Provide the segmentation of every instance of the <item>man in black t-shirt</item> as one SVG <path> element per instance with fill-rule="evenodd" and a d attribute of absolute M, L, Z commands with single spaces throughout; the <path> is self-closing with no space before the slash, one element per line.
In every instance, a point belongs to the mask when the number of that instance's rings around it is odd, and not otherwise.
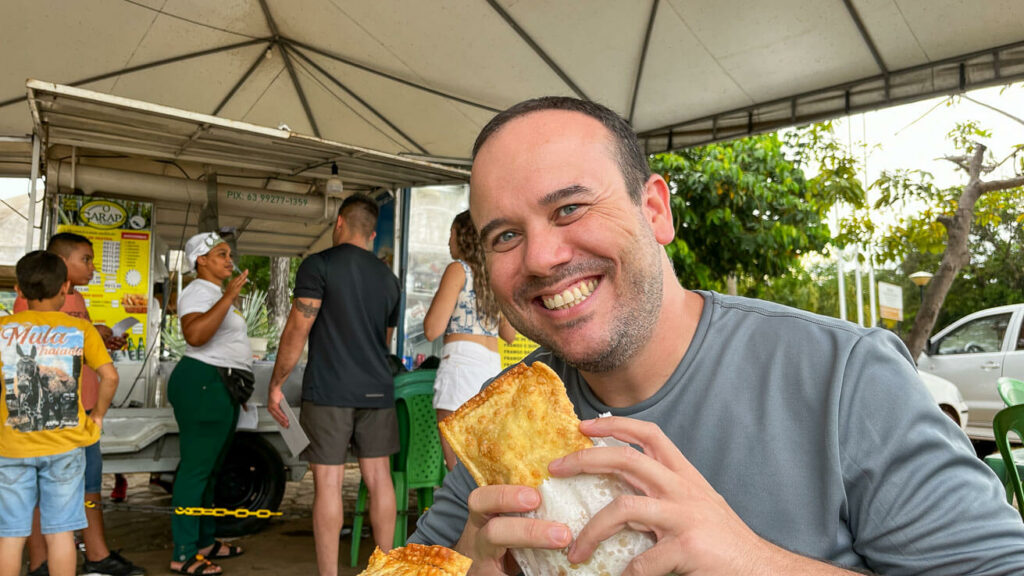
<path fill-rule="evenodd" d="M 341 491 L 348 445 L 351 441 L 370 495 L 370 519 L 376 544 L 385 552 L 392 547 L 396 507 L 388 457 L 399 449 L 392 379 L 387 360 L 388 346 L 397 323 L 400 297 L 399 282 L 390 269 L 370 252 L 379 211 L 375 202 L 367 196 L 356 194 L 345 199 L 340 208 L 333 234 L 333 247 L 308 257 L 297 271 L 293 303 L 280 343 L 268 395 L 268 410 L 283 427 L 291 425 L 279 405 L 283 398 L 282 385 L 298 361 L 308 337 L 309 352 L 303 380 L 300 424 L 311 441 L 300 457 L 310 462 L 315 486 L 313 513 L 314 534 L 319 574 L 333 576 L 337 573 L 339 537 L 343 522 Z"/>

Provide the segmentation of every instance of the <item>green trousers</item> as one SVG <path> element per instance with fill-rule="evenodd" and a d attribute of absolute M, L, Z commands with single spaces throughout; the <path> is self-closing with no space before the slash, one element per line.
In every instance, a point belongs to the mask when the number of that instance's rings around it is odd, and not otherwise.
<path fill-rule="evenodd" d="M 238 420 L 239 404 L 232 399 L 222 381 L 216 368 L 193 358 L 183 357 L 172 372 L 168 385 L 168 398 L 172 405 L 179 429 L 180 465 L 175 477 L 172 500 L 173 508 L 212 507 L 216 479 L 232 440 Z M 215 518 L 210 516 L 191 516 L 174 514 L 172 518 L 172 531 L 174 543 L 174 561 L 183 562 L 214 542 Z"/>

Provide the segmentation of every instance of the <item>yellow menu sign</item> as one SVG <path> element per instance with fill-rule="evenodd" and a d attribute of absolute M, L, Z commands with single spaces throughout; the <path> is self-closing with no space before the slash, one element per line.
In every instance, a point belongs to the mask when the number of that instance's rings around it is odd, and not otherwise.
<path fill-rule="evenodd" d="M 151 203 L 127 200 L 68 195 L 60 195 L 58 199 L 58 219 L 57 232 L 71 232 L 89 238 L 93 245 L 96 271 L 89 285 L 77 288 L 84 298 L 93 322 L 111 327 L 115 332 L 127 327 L 123 335 L 128 342 L 125 349 L 117 354 L 115 360 L 144 360 L 146 353 L 146 319 L 149 302 L 153 207 Z M 138 323 L 132 322 L 127 318 L 134 318 Z"/>
<path fill-rule="evenodd" d="M 520 361 L 535 350 L 539 345 L 521 334 L 517 334 L 515 340 L 510 344 L 499 338 L 499 351 L 503 370 Z"/>

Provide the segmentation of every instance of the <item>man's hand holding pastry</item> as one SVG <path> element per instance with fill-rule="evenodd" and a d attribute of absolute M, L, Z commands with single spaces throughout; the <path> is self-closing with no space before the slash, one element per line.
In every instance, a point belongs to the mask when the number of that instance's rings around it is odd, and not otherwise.
<path fill-rule="evenodd" d="M 571 543 L 572 537 L 570 530 L 565 524 L 532 518 L 519 517 L 512 515 L 536 510 L 541 500 L 539 492 L 532 487 L 508 485 L 481 486 L 471 493 L 468 500 L 469 514 L 465 529 L 455 549 L 473 559 L 470 576 L 517 574 L 520 570 L 509 552 L 510 548 L 543 548 L 556 550 L 564 548 Z"/>
<path fill-rule="evenodd" d="M 620 496 L 641 494 L 616 474 L 575 472 L 569 467 L 564 477 L 554 477 L 548 468 L 552 462 L 606 441 L 585 436 L 560 378 L 547 366 L 537 361 L 529 367 L 521 364 L 509 369 L 440 424 L 441 431 L 479 486 L 468 498 L 469 516 L 457 549 L 474 559 L 473 571 L 479 574 L 509 574 L 517 564 L 527 576 L 574 573 L 580 576 L 619 575 L 630 561 L 655 544 L 654 536 L 625 526 L 613 539 L 588 549 L 586 562 L 576 566 L 567 559 L 566 548 L 597 512 Z"/>
<path fill-rule="evenodd" d="M 745 574 L 751 568 L 765 566 L 760 562 L 752 562 L 753 551 L 763 550 L 768 553 L 772 547 L 750 530 L 728 505 L 655 424 L 623 417 L 609 417 L 581 422 L 580 430 L 589 437 L 611 437 L 641 447 L 641 452 L 629 446 L 597 447 L 576 452 L 551 463 L 549 469 L 553 477 L 567 477 L 579 474 L 614 474 L 638 490 L 640 495 L 622 495 L 594 515 L 578 535 L 567 556 L 571 563 L 581 563 L 588 560 L 598 544 L 625 528 L 654 534 L 658 544 L 633 559 L 624 573 L 629 575 L 698 574 Z"/>

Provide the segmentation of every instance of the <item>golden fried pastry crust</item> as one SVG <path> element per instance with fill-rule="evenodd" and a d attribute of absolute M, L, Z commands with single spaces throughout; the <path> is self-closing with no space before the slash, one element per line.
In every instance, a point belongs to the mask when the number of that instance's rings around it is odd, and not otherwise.
<path fill-rule="evenodd" d="M 397 548 L 385 554 L 377 547 L 369 559 L 367 569 L 359 576 L 465 576 L 471 564 L 470 559 L 448 548 L 441 546 L 430 546 L 410 543 L 403 547 Z"/>
<path fill-rule="evenodd" d="M 579 431 L 579 421 L 566 394 L 564 385 L 556 373 L 542 362 L 534 362 L 530 367 L 520 364 L 511 368 L 440 423 L 440 431 L 479 485 L 509 484 L 536 487 L 549 477 L 548 464 L 556 459 L 593 445 L 592 441 Z"/>

